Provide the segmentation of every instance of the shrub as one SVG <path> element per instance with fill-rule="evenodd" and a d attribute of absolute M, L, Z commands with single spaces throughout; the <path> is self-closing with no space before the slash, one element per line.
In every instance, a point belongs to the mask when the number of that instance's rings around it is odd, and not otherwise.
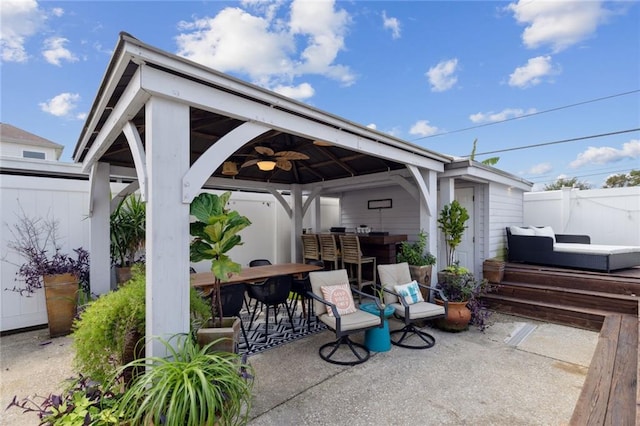
<path fill-rule="evenodd" d="M 139 341 L 145 334 L 145 276 L 143 267 L 134 267 L 133 278 L 119 289 L 106 294 L 89 304 L 80 317 L 74 324 L 74 340 L 76 369 L 102 384 L 107 382 L 117 368 L 143 354 L 144 344 L 138 345 Z M 209 317 L 209 305 L 191 288 L 190 305 L 193 320 L 201 323 Z"/>

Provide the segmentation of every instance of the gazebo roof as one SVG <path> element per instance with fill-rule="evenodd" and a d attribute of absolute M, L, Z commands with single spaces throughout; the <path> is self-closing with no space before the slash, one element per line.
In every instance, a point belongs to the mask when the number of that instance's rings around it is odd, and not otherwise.
<path fill-rule="evenodd" d="M 239 99 L 288 113 L 293 119 L 308 122 L 309 132 L 305 134 L 289 128 L 275 126 L 269 131 L 251 140 L 224 159 L 235 164 L 239 173 L 233 176 L 222 174 L 222 165 L 211 174 L 214 178 L 261 182 L 269 182 L 278 186 L 296 184 L 302 185 L 386 172 L 405 170 L 407 162 L 398 156 L 399 151 L 422 163 L 422 167 L 442 170 L 443 164 L 451 162 L 451 157 L 431 151 L 389 135 L 352 122 L 232 77 L 183 58 L 145 44 L 126 33 L 122 33 L 72 157 L 78 162 L 84 162 L 105 124 L 109 122 L 112 113 L 126 92 L 128 86 L 142 63 L 177 79 L 185 79 L 235 96 Z M 190 105 L 190 156 L 192 164 L 223 136 L 253 118 L 239 116 L 224 110 L 207 110 Z M 267 147 L 276 152 L 293 151 L 306 155 L 308 159 L 291 161 L 292 167 L 287 171 L 276 167 L 273 171 L 260 171 L 257 166 L 241 167 L 246 161 L 259 158 L 255 146 Z M 120 132 L 103 150 L 98 160 L 114 166 L 133 167 L 134 160 L 125 135 Z M 145 144 L 145 117 L 144 104 L 128 121 L 133 122 Z M 324 128 L 323 135 L 334 134 L 334 140 L 313 133 L 318 124 Z M 356 136 L 357 144 L 343 142 L 343 135 Z M 258 123 L 263 117 L 254 117 Z"/>

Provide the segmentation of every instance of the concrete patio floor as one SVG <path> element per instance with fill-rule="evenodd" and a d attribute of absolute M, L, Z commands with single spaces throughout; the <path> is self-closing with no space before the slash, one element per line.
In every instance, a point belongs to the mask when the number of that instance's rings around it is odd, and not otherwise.
<path fill-rule="evenodd" d="M 598 333 L 499 314 L 492 316 L 493 325 L 484 334 L 474 329 L 460 333 L 448 333 L 426 327 L 436 336 L 437 344 L 428 350 L 413 350 L 396 347 L 387 352 L 373 353 L 369 361 L 358 366 L 346 367 L 329 364 L 319 358 L 317 351 L 322 344 L 334 339 L 334 334 L 326 331 L 250 357 L 249 361 L 257 369 L 250 425 L 360 425 L 383 424 L 408 425 L 562 425 L 568 423 L 582 386 L 597 341 Z M 59 382 L 72 374 L 71 338 L 47 339 L 46 329 L 0 338 L 0 347 L 2 375 L 0 425 L 34 425 L 38 423 L 35 415 L 22 413 L 16 409 L 4 410 L 13 396 L 45 395 L 60 388 Z M 517 330 L 532 331 L 527 336 Z"/>

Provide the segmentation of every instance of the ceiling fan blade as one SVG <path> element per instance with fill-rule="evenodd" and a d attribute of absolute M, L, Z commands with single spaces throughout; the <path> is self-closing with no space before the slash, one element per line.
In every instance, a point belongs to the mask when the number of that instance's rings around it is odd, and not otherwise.
<path fill-rule="evenodd" d="M 253 159 L 245 162 L 241 165 L 241 169 L 242 168 L 254 165 L 258 163 L 259 159 Z"/>
<path fill-rule="evenodd" d="M 261 146 L 255 146 L 254 148 L 259 154 L 268 156 L 272 156 L 274 155 L 274 151 L 270 148 Z"/>
<path fill-rule="evenodd" d="M 281 169 L 287 171 L 291 170 L 292 166 L 292 164 L 288 159 L 282 158 L 277 158 L 276 161 L 276 166 Z"/>
<path fill-rule="evenodd" d="M 281 151 L 274 154 L 275 156 L 288 160 L 308 160 L 309 156 L 305 154 L 299 152 L 293 151 Z"/>

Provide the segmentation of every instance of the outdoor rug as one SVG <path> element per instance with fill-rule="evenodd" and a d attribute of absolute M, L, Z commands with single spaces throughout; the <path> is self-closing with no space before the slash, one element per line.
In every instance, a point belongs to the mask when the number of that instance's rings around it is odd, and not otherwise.
<path fill-rule="evenodd" d="M 255 320 L 251 330 L 248 329 L 250 321 L 250 314 L 245 311 L 241 312 L 241 317 L 247 333 L 248 342 L 245 342 L 244 337 L 240 333 L 239 354 L 253 355 L 308 336 L 312 335 L 327 329 L 326 325 L 317 321 L 313 316 L 309 325 L 307 319 L 302 317 L 300 311 L 297 311 L 293 318 L 295 327 L 295 332 L 293 332 L 289 319 L 284 309 L 278 315 L 278 322 L 274 325 L 273 315 L 273 311 L 270 311 L 268 336 L 265 342 L 265 327 L 264 314 L 262 314 Z"/>

